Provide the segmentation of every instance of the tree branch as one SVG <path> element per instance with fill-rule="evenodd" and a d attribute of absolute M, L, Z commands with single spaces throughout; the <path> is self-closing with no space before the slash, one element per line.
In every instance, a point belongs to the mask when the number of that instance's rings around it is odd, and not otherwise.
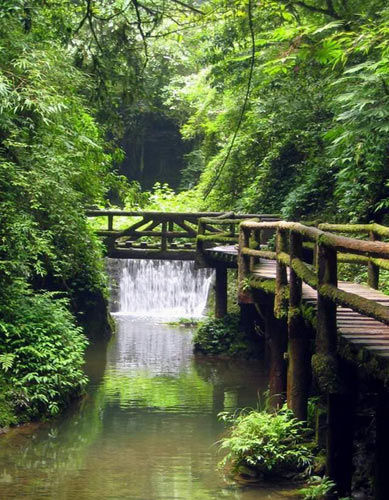
<path fill-rule="evenodd" d="M 145 57 L 145 62 L 143 68 L 143 70 L 146 66 L 148 61 L 148 48 L 146 38 L 146 36 L 143 30 L 141 16 L 140 17 L 139 5 L 137 0 L 132 0 L 132 4 L 133 4 L 135 9 L 137 20 L 137 26 L 143 42 Z"/>
<path fill-rule="evenodd" d="M 184 2 L 180 0 L 171 0 L 172 2 L 182 6 L 198 14 L 204 15 L 204 12 L 197 8 L 187 4 Z"/>
<path fill-rule="evenodd" d="M 342 19 L 341 18 L 336 12 L 334 9 L 333 5 L 332 0 L 326 0 L 327 8 L 327 9 L 322 8 L 311 5 L 299 0 L 295 2 L 295 4 L 312 12 L 319 13 L 332 17 L 338 20 Z"/>

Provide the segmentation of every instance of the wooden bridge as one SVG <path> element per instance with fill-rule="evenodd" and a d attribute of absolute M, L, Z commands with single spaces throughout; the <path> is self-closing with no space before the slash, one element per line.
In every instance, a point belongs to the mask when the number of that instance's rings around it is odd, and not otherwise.
<path fill-rule="evenodd" d="M 175 214 L 152 212 L 94 212 L 87 213 L 93 217 L 108 217 L 108 227 L 97 232 L 107 240 L 108 255 L 113 257 L 195 260 L 197 267 L 211 267 L 216 269 L 215 300 L 216 316 L 221 317 L 227 313 L 227 268 L 238 268 L 238 300 L 242 308 L 255 307 L 263 321 L 264 333 L 270 354 L 270 391 L 273 402 L 280 404 L 285 394 L 288 405 L 299 419 L 306 420 L 308 397 L 314 380 L 318 389 L 327 399 L 326 447 L 327 451 L 327 474 L 336 481 L 340 494 L 349 495 L 352 473 L 352 424 L 359 383 L 369 383 L 379 395 L 376 413 L 376 499 L 387 499 L 389 484 L 385 465 L 389 439 L 389 296 L 380 291 L 380 271 L 386 273 L 386 291 L 389 284 L 389 228 L 377 224 L 353 225 L 320 224 L 316 226 L 282 221 L 274 214 L 197 213 Z M 338 280 L 338 274 L 344 272 L 345 263 L 360 266 L 366 269 L 367 285 Z M 114 217 L 136 218 L 127 229 L 115 229 Z"/>
<path fill-rule="evenodd" d="M 107 248 L 107 255 L 114 258 L 137 259 L 186 260 L 194 260 L 200 255 L 198 251 L 198 243 L 208 239 L 208 244 L 203 245 L 203 247 L 213 246 L 217 242 L 238 243 L 238 237 L 239 225 L 243 220 L 252 219 L 269 222 L 280 219 L 277 215 L 265 214 L 236 214 L 232 212 L 204 212 L 175 213 L 169 212 L 136 211 L 102 210 L 88 210 L 87 216 L 103 222 L 96 225 L 96 233 L 105 240 Z M 210 238 L 212 234 L 214 238 Z"/>

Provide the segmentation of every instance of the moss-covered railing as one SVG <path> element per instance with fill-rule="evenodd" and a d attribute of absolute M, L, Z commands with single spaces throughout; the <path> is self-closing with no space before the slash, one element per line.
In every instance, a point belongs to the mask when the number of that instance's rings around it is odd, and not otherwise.
<path fill-rule="evenodd" d="M 389 243 L 381 241 L 377 237 L 384 238 L 389 235 L 389 229 L 383 226 L 373 225 L 354 225 L 346 226 L 323 224 L 317 228 L 293 222 L 265 222 L 245 221 L 240 224 L 238 263 L 239 287 L 239 299 L 241 303 L 253 302 L 252 292 L 257 287 L 269 291 L 268 283 L 262 283 L 256 279 L 254 271 L 262 259 L 276 260 L 276 280 L 273 288 L 275 316 L 287 316 L 289 361 L 288 366 L 288 404 L 299 418 L 306 418 L 306 413 L 308 388 L 306 387 L 310 367 L 306 366 L 306 352 L 308 348 L 301 336 L 302 287 L 304 282 L 317 291 L 316 338 L 316 348 L 312 363 L 318 379 L 322 384 L 327 392 L 336 392 L 337 315 L 336 310 L 338 304 L 389 326 L 389 308 L 375 300 L 338 288 L 338 262 L 350 262 L 373 266 L 374 277 L 369 274 L 369 284 L 375 288 L 379 285 L 378 277 L 379 269 L 389 269 Z M 261 232 L 270 229 L 276 232 L 275 252 L 255 247 L 255 242 L 261 242 Z M 309 261 L 304 257 L 304 246 L 306 242 L 314 244 L 313 260 Z M 338 235 L 333 232 L 356 233 L 362 236 L 368 234 L 370 241 Z M 334 374 L 330 377 L 319 376 L 324 372 Z M 284 310 L 287 302 L 288 309 Z"/>
<path fill-rule="evenodd" d="M 89 219 L 103 221 L 94 224 L 97 235 L 103 238 L 106 244 L 109 256 L 129 258 L 195 260 L 196 254 L 202 253 L 204 249 L 217 243 L 228 244 L 238 243 L 238 226 L 241 221 L 257 217 L 261 220 L 278 220 L 277 215 L 236 214 L 232 212 L 168 212 L 146 211 L 98 210 L 87 210 L 86 215 Z"/>
<path fill-rule="evenodd" d="M 351 234 L 359 238 L 367 238 L 371 241 L 381 241 L 389 238 L 389 228 L 375 223 L 369 224 L 332 224 L 322 223 L 317 227 L 322 230 L 333 233 Z M 385 259 L 364 255 L 349 253 L 340 253 L 338 256 L 338 262 L 342 262 L 356 264 L 367 265 L 368 269 L 368 284 L 371 288 L 378 289 L 379 287 L 379 280 L 380 268 L 387 270 L 389 270 L 389 262 Z"/>
<path fill-rule="evenodd" d="M 197 240 L 196 248 L 197 252 L 197 261 L 200 263 L 207 260 L 204 251 L 218 244 L 223 245 L 237 245 L 239 238 L 239 225 L 243 222 L 249 220 L 258 222 L 265 221 L 269 222 L 279 220 L 279 216 L 272 214 L 236 214 L 233 212 L 229 212 L 217 217 L 202 217 L 198 219 Z M 261 232 L 262 240 L 258 244 L 265 244 L 269 238 L 269 232 Z"/>
<path fill-rule="evenodd" d="M 106 227 L 98 227 L 96 232 L 106 243 L 109 255 L 114 257 L 156 259 L 176 259 L 181 260 L 194 259 L 198 220 L 203 216 L 214 217 L 224 216 L 223 212 L 187 212 L 130 211 L 112 210 L 90 210 L 85 214 L 90 218 L 106 219 Z"/>

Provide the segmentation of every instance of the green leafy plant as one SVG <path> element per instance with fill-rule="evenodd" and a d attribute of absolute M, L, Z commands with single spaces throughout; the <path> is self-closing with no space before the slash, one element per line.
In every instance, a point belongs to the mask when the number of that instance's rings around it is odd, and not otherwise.
<path fill-rule="evenodd" d="M 210 355 L 243 356 L 250 356 L 256 354 L 255 346 L 249 342 L 242 331 L 240 324 L 240 318 L 238 313 L 231 313 L 220 319 L 208 318 L 200 324 L 195 333 L 193 340 L 195 352 Z"/>
<path fill-rule="evenodd" d="M 57 414 L 68 402 L 71 398 L 81 393 L 87 381 L 82 369 L 87 341 L 80 328 L 75 325 L 66 300 L 58 298 L 52 293 L 33 294 L 31 290 L 17 291 L 7 307 L 3 307 L 3 315 L 0 325 L 3 336 L 0 345 L 0 374 L 6 381 L 6 396 L 18 418 L 22 420 Z"/>
<path fill-rule="evenodd" d="M 300 489 L 298 492 L 302 496 L 303 500 L 324 500 L 325 496 L 329 493 L 335 491 L 335 483 L 326 476 L 313 476 L 308 479 L 306 487 Z"/>
<path fill-rule="evenodd" d="M 221 463 L 222 466 L 230 465 L 235 473 L 244 472 L 246 468 L 260 475 L 267 476 L 295 474 L 309 474 L 312 468 L 314 457 L 307 443 L 309 432 L 305 423 L 294 418 L 292 412 L 285 407 L 272 414 L 266 411 L 250 410 L 245 410 L 235 414 L 223 413 L 219 414 L 219 418 L 231 425 L 228 435 L 221 440 L 220 446 L 222 450 L 227 450 L 227 454 Z"/>

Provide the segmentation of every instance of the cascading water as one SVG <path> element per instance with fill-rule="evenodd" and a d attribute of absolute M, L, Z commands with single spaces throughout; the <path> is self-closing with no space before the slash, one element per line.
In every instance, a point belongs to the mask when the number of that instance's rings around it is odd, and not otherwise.
<path fill-rule="evenodd" d="M 113 308 L 119 313 L 140 316 L 177 318 L 182 317 L 193 318 L 201 316 L 206 306 L 209 290 L 211 284 L 213 273 L 210 269 L 203 269 L 195 270 L 193 262 L 183 261 L 142 260 L 138 259 L 130 260 L 121 259 L 115 262 L 116 271 L 115 273 L 118 284 L 117 297 L 118 307 Z"/>

